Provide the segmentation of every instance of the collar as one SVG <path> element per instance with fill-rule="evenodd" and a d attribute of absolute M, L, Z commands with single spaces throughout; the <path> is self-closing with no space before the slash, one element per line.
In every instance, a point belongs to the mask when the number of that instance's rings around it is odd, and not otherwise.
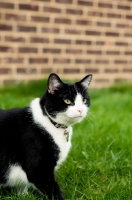
<path fill-rule="evenodd" d="M 61 128 L 65 129 L 68 128 L 68 127 L 62 124 L 59 124 L 54 121 L 48 116 L 49 119 L 53 125 L 57 128 Z"/>
<path fill-rule="evenodd" d="M 56 123 L 56 122 L 52 120 L 47 111 L 45 107 L 45 112 L 47 116 L 51 122 L 56 128 L 61 128 L 66 129 L 69 128 L 65 125 Z"/>

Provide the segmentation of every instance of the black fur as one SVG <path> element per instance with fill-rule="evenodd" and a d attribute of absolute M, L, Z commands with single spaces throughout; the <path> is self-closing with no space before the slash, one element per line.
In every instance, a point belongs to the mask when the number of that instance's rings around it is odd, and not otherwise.
<path fill-rule="evenodd" d="M 58 158 L 59 154 L 59 148 L 54 141 L 50 134 L 43 128 L 34 123 L 32 113 L 30 110 L 30 106 L 25 107 L 25 108 L 5 110 L 0 110 L 0 184 L 5 184 L 7 180 L 5 179 L 7 178 L 6 174 L 11 164 L 16 164 L 20 165 L 27 175 L 28 181 L 34 184 L 38 190 L 47 195 L 50 200 L 51 200 L 53 195 L 55 200 L 64 200 L 62 193 L 58 184 L 55 180 L 54 175 L 54 170 L 57 163 Z M 89 107 L 90 101 L 89 97 L 87 94 L 86 90 L 79 82 L 75 84 L 66 84 L 62 82 L 59 79 L 57 75 L 53 75 L 58 78 L 59 84 L 57 87 L 52 87 L 52 91 L 48 91 L 51 89 L 48 82 L 48 89 L 40 100 L 40 104 L 44 115 L 46 115 L 44 108 L 44 105 L 51 116 L 55 117 L 58 112 L 66 109 L 67 105 L 65 105 L 63 99 L 68 97 L 74 103 L 75 94 L 78 90 L 87 100 Z"/>

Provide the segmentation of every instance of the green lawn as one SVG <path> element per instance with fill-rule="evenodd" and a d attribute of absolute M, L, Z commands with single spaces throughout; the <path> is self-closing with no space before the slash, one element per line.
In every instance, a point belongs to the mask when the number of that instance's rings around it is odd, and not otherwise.
<path fill-rule="evenodd" d="M 107 89 L 97 90 L 93 90 L 89 89 L 89 93 L 91 97 L 91 108 L 88 117 L 81 123 L 74 126 L 74 132 L 72 140 L 73 145 L 67 160 L 63 164 L 57 172 L 56 177 L 60 185 L 67 200 L 132 200 L 132 127 L 132 84 L 120 84 L 122 85 L 112 87 Z M 26 105 L 34 98 L 42 95 L 46 85 L 46 81 L 41 81 L 30 84 L 0 89 L 0 107 L 5 109 L 15 107 L 21 107 Z M 0 191 L 0 200 L 28 200 L 43 199 L 37 194 L 33 194 L 31 190 L 28 196 L 17 196 L 15 193 L 3 195 Z"/>

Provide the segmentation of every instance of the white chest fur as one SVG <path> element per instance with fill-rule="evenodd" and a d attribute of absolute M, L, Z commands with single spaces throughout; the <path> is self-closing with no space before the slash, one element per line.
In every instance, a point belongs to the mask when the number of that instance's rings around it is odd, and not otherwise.
<path fill-rule="evenodd" d="M 70 149 L 71 145 L 72 127 L 68 127 L 67 130 L 69 135 L 68 142 L 66 138 L 68 136 L 64 134 L 64 129 L 60 128 L 56 128 L 51 122 L 47 116 L 44 116 L 40 107 L 39 100 L 41 99 L 37 98 L 33 100 L 30 106 L 33 116 L 35 123 L 36 123 L 40 126 L 45 128 L 52 137 L 59 148 L 60 150 L 59 159 L 57 163 L 56 170 L 60 164 L 64 161 Z"/>

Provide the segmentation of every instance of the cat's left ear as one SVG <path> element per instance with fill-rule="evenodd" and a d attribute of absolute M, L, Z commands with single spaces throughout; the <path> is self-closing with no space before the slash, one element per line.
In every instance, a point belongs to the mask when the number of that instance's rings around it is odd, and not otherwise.
<path fill-rule="evenodd" d="M 63 83 L 59 77 L 59 76 L 53 73 L 51 74 L 50 75 L 48 79 L 48 92 L 52 94 L 54 94 L 55 90 L 59 90 L 63 85 Z"/>
<path fill-rule="evenodd" d="M 80 81 L 77 83 L 80 83 L 84 89 L 88 89 L 89 86 L 91 82 L 92 78 L 92 74 L 90 74 L 86 76 Z"/>

